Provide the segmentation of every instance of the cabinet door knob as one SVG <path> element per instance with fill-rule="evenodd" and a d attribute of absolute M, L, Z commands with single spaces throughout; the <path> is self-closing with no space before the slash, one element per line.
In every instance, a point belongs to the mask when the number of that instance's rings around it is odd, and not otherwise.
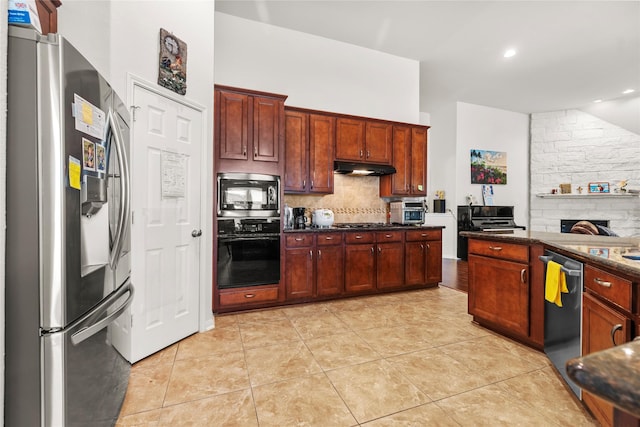
<path fill-rule="evenodd" d="M 314 185 L 313 180 L 311 180 L 310 187 L 312 190 L 314 187 Z"/>
<path fill-rule="evenodd" d="M 361 239 L 364 237 L 361 235 L 357 235 L 356 234 L 355 239 Z"/>
<path fill-rule="evenodd" d="M 385 236 L 386 238 L 390 238 L 393 236 L 390 234 L 386 234 Z"/>
<path fill-rule="evenodd" d="M 321 250 L 318 250 L 318 259 L 322 258 L 321 257 Z"/>
<path fill-rule="evenodd" d="M 311 250 L 309 251 L 310 259 L 313 259 L 313 251 Z"/>
<path fill-rule="evenodd" d="M 526 282 L 526 269 L 523 268 L 520 273 L 520 275 L 521 283 L 525 284 Z"/>
<path fill-rule="evenodd" d="M 495 246 L 489 246 L 489 249 L 495 251 L 501 251 L 502 249 L 502 247 L 497 246 L 493 247 Z"/>
<path fill-rule="evenodd" d="M 623 329 L 623 325 L 621 324 L 617 324 L 613 326 L 610 333 L 613 346 L 617 346 L 616 342 L 615 341 L 615 334 L 618 330 L 622 330 Z"/>
<path fill-rule="evenodd" d="M 306 187 L 306 180 L 303 180 L 302 188 L 305 189 Z"/>
<path fill-rule="evenodd" d="M 610 288 L 612 285 L 612 283 L 608 281 L 605 281 L 599 278 L 594 278 L 594 282 L 599 285 L 603 287 Z"/>
<path fill-rule="evenodd" d="M 257 157 L 258 155 L 258 153 L 257 146 L 254 146 L 254 157 Z"/>
<path fill-rule="evenodd" d="M 295 241 L 301 242 L 299 241 L 304 241 L 304 238 L 298 237 L 299 238 L 295 238 Z"/>
<path fill-rule="evenodd" d="M 255 294 L 245 294 L 244 297 L 247 298 L 254 298 L 255 296 Z"/>
<path fill-rule="evenodd" d="M 325 240 L 333 240 L 333 237 L 331 237 L 327 236 L 326 238 L 325 236 Z"/>
<path fill-rule="evenodd" d="M 428 250 L 430 249 L 430 244 L 426 244 L 427 251 Z"/>
<path fill-rule="evenodd" d="M 360 156 L 358 157 L 362 158 L 363 156 L 363 150 L 360 150 Z"/>

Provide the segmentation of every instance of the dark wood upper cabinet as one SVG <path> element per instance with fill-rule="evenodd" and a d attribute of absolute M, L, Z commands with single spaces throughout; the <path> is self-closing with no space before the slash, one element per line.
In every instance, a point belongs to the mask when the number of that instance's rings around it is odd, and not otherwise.
<path fill-rule="evenodd" d="M 335 155 L 336 159 L 358 161 L 363 161 L 365 154 L 365 135 L 366 123 L 364 120 L 338 117 L 336 121 L 336 146 Z"/>
<path fill-rule="evenodd" d="M 395 174 L 380 177 L 380 197 L 399 196 L 426 196 L 427 192 L 426 186 L 427 164 L 427 133 L 428 127 L 423 126 L 395 125 L 392 132 L 393 164 L 396 169 Z"/>
<path fill-rule="evenodd" d="M 214 138 L 217 172 L 230 172 L 235 171 L 265 173 L 281 175 L 280 159 L 282 155 L 281 151 L 284 146 L 284 128 L 285 124 L 284 109 L 285 96 L 215 85 L 215 126 Z"/>
<path fill-rule="evenodd" d="M 368 162 L 382 164 L 391 164 L 392 158 L 392 130 L 393 126 L 390 124 L 378 122 L 367 122 L 366 125 L 365 150 L 365 160 Z"/>
<path fill-rule="evenodd" d="M 333 193 L 333 169 L 335 138 L 335 117 L 328 115 L 308 113 L 300 111 L 287 109 L 285 113 L 285 178 L 284 191 L 291 193 Z"/>

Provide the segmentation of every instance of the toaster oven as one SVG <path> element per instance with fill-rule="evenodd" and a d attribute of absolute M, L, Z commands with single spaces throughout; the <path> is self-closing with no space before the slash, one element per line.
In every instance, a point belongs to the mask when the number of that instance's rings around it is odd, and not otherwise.
<path fill-rule="evenodd" d="M 394 224 L 423 224 L 425 219 L 425 206 L 423 201 L 396 201 L 390 203 L 390 222 Z"/>

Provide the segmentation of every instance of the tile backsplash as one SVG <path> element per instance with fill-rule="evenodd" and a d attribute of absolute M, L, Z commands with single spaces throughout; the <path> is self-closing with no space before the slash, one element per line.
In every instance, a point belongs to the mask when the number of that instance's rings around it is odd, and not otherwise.
<path fill-rule="evenodd" d="M 311 212 L 318 208 L 331 209 L 334 213 L 335 223 L 372 222 L 386 222 L 389 207 L 388 203 L 379 197 L 379 177 L 354 177 L 338 174 L 334 174 L 334 194 L 322 195 L 285 195 L 284 200 L 289 207 L 305 207 L 307 216 L 311 218 Z"/>

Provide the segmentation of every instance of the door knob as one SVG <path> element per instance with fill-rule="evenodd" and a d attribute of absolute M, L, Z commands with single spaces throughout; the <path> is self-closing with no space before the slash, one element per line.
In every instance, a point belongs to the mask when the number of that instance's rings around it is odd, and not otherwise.
<path fill-rule="evenodd" d="M 191 234 L 193 238 L 197 237 L 200 237 L 202 234 L 202 230 L 198 229 L 199 230 L 193 230 Z"/>

